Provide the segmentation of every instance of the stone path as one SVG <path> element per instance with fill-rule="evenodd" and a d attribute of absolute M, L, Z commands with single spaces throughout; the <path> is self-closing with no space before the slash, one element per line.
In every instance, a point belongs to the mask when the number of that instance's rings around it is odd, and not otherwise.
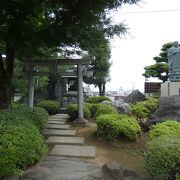
<path fill-rule="evenodd" d="M 26 180 L 32 179 L 35 180 L 75 180 L 102 179 L 103 174 L 102 168 L 92 163 L 86 161 L 81 158 L 95 158 L 95 147 L 91 146 L 84 145 L 84 137 L 76 137 L 76 130 L 71 130 L 69 125 L 65 124 L 69 117 L 67 114 L 57 114 L 50 117 L 48 122 L 47 128 L 44 132 L 47 138 L 46 143 L 51 146 L 53 146 L 47 157 L 40 162 L 37 166 L 29 170 L 25 173 L 21 179 Z"/>

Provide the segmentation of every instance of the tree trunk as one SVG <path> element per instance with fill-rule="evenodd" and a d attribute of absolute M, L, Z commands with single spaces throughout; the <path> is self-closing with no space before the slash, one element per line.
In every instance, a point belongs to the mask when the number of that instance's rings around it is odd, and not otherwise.
<path fill-rule="evenodd" d="M 100 84 L 98 85 L 99 91 L 99 96 L 102 96 L 102 84 Z"/>
<path fill-rule="evenodd" d="M 11 101 L 11 87 L 8 81 L 7 82 L 5 77 L 4 81 L 1 81 L 0 79 L 0 109 L 4 109 L 8 107 Z"/>
<path fill-rule="evenodd" d="M 106 96 L 105 95 L 106 85 L 105 87 L 106 83 L 103 83 L 102 86 L 102 96 Z"/>
<path fill-rule="evenodd" d="M 3 59 L 2 56 L 1 52 L 0 54 L 0 109 L 3 109 L 8 107 L 11 101 L 11 82 L 13 74 L 14 64 L 15 49 L 12 42 L 8 39 L 7 38 L 6 47 L 6 59 L 5 61 L 6 65 L 4 65 Z"/>

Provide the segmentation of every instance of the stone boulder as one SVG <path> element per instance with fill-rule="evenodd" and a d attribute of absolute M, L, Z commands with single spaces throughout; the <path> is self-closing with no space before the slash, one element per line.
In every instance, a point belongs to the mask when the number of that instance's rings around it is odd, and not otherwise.
<path fill-rule="evenodd" d="M 117 106 L 116 107 L 119 113 L 124 114 L 130 115 L 131 113 L 131 108 L 129 104 L 127 103 L 123 103 L 121 104 L 120 104 Z"/>
<path fill-rule="evenodd" d="M 138 90 L 134 90 L 125 100 L 126 103 L 136 103 L 137 102 L 146 100 L 146 96 Z"/>
<path fill-rule="evenodd" d="M 114 161 L 111 161 L 107 162 L 107 163 L 103 165 L 103 169 L 106 175 L 108 173 L 110 177 L 113 177 L 113 179 L 118 180 L 138 180 L 138 176 L 133 170 L 125 168 L 126 167 L 122 167 L 122 165 Z"/>
<path fill-rule="evenodd" d="M 170 119 L 176 120 L 176 121 L 180 122 L 180 96 L 176 95 L 172 96 L 162 97 L 159 99 L 158 106 L 158 110 L 150 116 L 149 121 L 148 119 L 146 123 L 145 124 L 148 129 L 151 126 L 164 121 Z"/>

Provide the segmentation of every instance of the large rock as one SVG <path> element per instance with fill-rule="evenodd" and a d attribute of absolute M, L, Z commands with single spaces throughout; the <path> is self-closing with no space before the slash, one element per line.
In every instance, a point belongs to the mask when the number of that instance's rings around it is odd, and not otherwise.
<path fill-rule="evenodd" d="M 121 101 L 105 101 L 101 102 L 101 104 L 110 105 L 114 106 L 120 114 L 126 114 L 130 115 L 131 113 L 131 109 L 129 104 L 128 103 L 124 103 Z"/>
<path fill-rule="evenodd" d="M 111 161 L 107 162 L 107 163 L 103 165 L 103 167 L 105 174 L 108 173 L 110 177 L 113 177 L 113 179 L 118 180 L 138 180 L 138 176 L 133 170 L 125 168 L 126 167 L 122 167 L 122 165 L 118 163 L 113 161 Z"/>
<path fill-rule="evenodd" d="M 117 106 L 116 107 L 119 113 L 124 114 L 130 115 L 131 113 L 131 108 L 129 104 L 127 103 L 123 103 L 121 104 L 120 104 Z"/>
<path fill-rule="evenodd" d="M 144 101 L 146 98 L 146 96 L 138 90 L 134 90 L 125 100 L 125 102 L 130 103 L 135 103 L 140 101 Z"/>
<path fill-rule="evenodd" d="M 173 96 L 161 97 L 159 100 L 158 107 L 159 107 L 157 111 L 151 115 L 149 120 L 147 120 L 146 125 L 147 129 L 148 128 L 151 126 L 164 121 L 170 119 L 176 120 L 176 121 L 180 122 L 180 96 L 175 95 Z"/>

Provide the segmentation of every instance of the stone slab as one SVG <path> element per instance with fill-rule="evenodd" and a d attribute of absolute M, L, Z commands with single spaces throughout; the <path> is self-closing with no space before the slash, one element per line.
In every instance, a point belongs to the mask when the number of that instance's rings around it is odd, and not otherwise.
<path fill-rule="evenodd" d="M 104 176 L 103 171 L 101 167 L 93 163 L 91 163 L 81 159 L 63 158 L 65 157 L 55 156 L 47 156 L 34 168 L 29 169 L 25 172 L 21 178 L 21 180 L 31 180 L 29 179 L 38 180 L 104 180 Z"/>
<path fill-rule="evenodd" d="M 65 122 L 69 119 L 61 119 L 57 118 L 59 119 L 53 118 L 49 118 L 50 121 L 57 121 L 61 122 Z"/>
<path fill-rule="evenodd" d="M 63 122 L 59 121 L 54 121 L 50 120 L 49 119 L 48 124 L 57 124 L 62 125 L 66 123 L 62 121 Z"/>
<path fill-rule="evenodd" d="M 67 114 L 57 114 L 52 116 L 51 117 L 66 118 L 69 118 L 69 115 Z"/>
<path fill-rule="evenodd" d="M 84 137 L 64 137 L 53 136 L 49 137 L 46 141 L 46 143 L 55 145 L 58 144 L 62 144 L 77 145 L 82 145 L 84 142 Z"/>
<path fill-rule="evenodd" d="M 45 135 L 49 135 L 60 136 L 75 136 L 76 134 L 76 130 L 58 130 L 50 129 L 46 129 L 44 132 Z"/>
<path fill-rule="evenodd" d="M 94 158 L 95 158 L 95 147 L 91 146 L 84 146 L 68 145 L 55 145 L 55 146 L 49 154 L 52 155 L 64 156 L 75 157 Z"/>
<path fill-rule="evenodd" d="M 48 124 L 46 128 L 49 129 L 69 129 L 70 125 L 60 125 L 52 124 Z"/>

